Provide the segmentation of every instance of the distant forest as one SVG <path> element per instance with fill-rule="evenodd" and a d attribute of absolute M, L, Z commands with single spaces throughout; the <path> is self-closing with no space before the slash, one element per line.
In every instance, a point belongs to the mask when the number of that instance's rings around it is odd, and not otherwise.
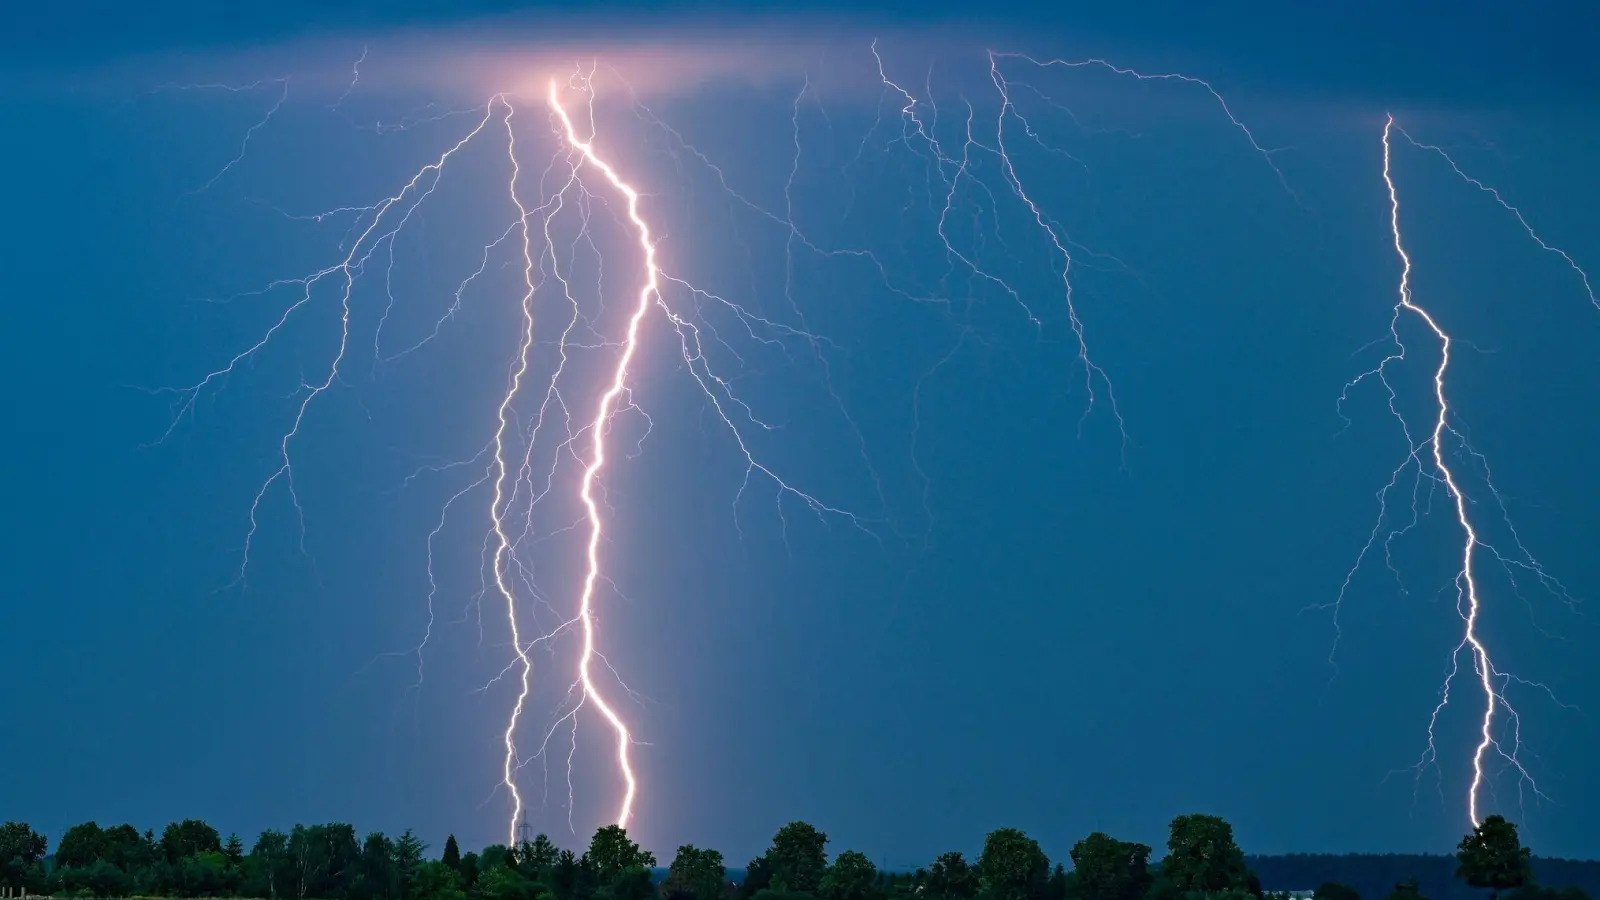
<path fill-rule="evenodd" d="M 802 821 L 780 827 L 767 850 L 740 870 L 730 870 L 719 851 L 682 845 L 665 868 L 616 825 L 601 827 L 583 851 L 560 848 L 544 834 L 514 846 L 494 845 L 464 854 L 452 835 L 435 858 L 410 830 L 394 838 L 376 831 L 361 839 L 350 824 L 297 825 L 289 831 L 265 830 L 250 846 L 198 819 L 171 823 L 160 832 L 86 822 L 67 829 L 52 849 L 46 836 L 19 822 L 0 824 L 0 896 L 216 898 L 239 897 L 269 900 L 1307 900 L 1585 900 L 1600 893 L 1600 862 L 1532 858 L 1512 823 L 1492 815 L 1462 839 L 1454 856 L 1398 855 L 1302 855 L 1247 857 L 1236 843 L 1229 823 L 1212 815 L 1182 815 L 1172 821 L 1164 859 L 1152 863 L 1151 847 L 1096 832 L 1072 845 L 1067 860 L 1052 862 L 1036 841 L 1015 828 L 989 832 L 976 860 L 948 851 L 916 871 L 882 872 L 862 853 L 848 849 L 829 859 L 827 834 Z"/>
<path fill-rule="evenodd" d="M 1277 891 L 1312 890 L 1328 881 L 1351 886 L 1361 897 L 1377 900 L 1386 896 L 1394 885 L 1411 878 L 1417 878 L 1420 893 L 1430 900 L 1483 900 L 1488 890 L 1474 888 L 1455 876 L 1460 863 L 1455 856 L 1410 854 L 1293 854 L 1276 856 L 1247 856 L 1247 863 L 1266 889 Z M 1600 897 L 1600 861 L 1531 857 L 1531 868 L 1536 884 L 1579 888 L 1590 897 Z"/>

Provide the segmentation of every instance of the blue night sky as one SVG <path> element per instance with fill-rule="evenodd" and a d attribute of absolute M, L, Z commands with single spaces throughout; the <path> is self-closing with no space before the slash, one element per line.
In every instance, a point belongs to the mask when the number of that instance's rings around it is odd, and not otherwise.
<path fill-rule="evenodd" d="M 890 865 L 917 865 L 1007 824 L 1034 834 L 1056 859 L 1092 829 L 1160 846 L 1174 814 L 1211 811 L 1231 820 L 1246 851 L 1447 851 L 1460 839 L 1480 695 L 1468 670 L 1436 724 L 1437 766 L 1414 772 L 1460 626 L 1451 582 L 1462 543 L 1442 488 L 1414 493 L 1422 519 L 1383 554 L 1383 534 L 1410 519 L 1416 468 L 1402 471 L 1380 539 L 1331 613 L 1407 445 L 1379 383 L 1344 386 L 1383 359 L 1399 276 L 1379 144 L 1386 112 L 1514 203 L 1545 240 L 1600 273 L 1600 62 L 1585 43 L 1599 22 L 1578 4 L 1458 5 L 1446 20 L 1391 2 L 1322 13 L 1174 3 L 969 18 L 956 4 L 877 4 L 863 23 L 779 28 L 742 14 L 744 51 L 782 48 L 755 79 L 729 63 L 695 86 L 657 86 L 648 67 L 630 72 L 662 129 L 613 87 L 596 101 L 597 144 L 640 188 L 668 270 L 773 322 L 748 328 L 715 301 L 674 287 L 666 301 L 703 330 L 710 364 L 767 429 L 733 411 L 754 457 L 796 488 L 859 518 L 816 514 L 748 465 L 692 376 L 659 308 L 645 321 L 628 410 L 609 431 L 598 620 L 607 695 L 633 726 L 640 793 L 632 831 L 661 857 L 690 841 L 744 862 L 795 817 Z M 306 217 L 387 197 L 482 120 L 489 88 L 403 71 L 438 32 L 441 58 L 472 68 L 462 23 L 413 2 L 339 8 L 301 0 L 220 12 L 221 4 L 41 5 L 0 28 L 0 164 L 8 175 L 0 262 L 9 282 L 0 376 L 10 387 L 0 498 L 9 515 L 0 675 L 0 819 L 28 820 L 53 838 L 83 819 L 151 826 L 194 815 L 241 834 L 321 820 L 480 845 L 503 838 L 510 807 L 499 778 L 511 680 L 485 686 L 512 660 L 503 599 L 481 582 L 489 497 L 483 484 L 454 501 L 432 544 L 436 589 L 430 633 L 428 547 L 443 506 L 481 475 L 521 321 L 519 236 L 485 252 L 514 222 L 502 105 L 395 239 L 377 244 L 351 296 L 351 342 L 341 377 L 311 405 L 292 451 L 304 536 L 282 480 L 264 496 L 243 584 L 238 581 L 251 508 L 308 384 L 324 379 L 339 336 L 339 292 L 328 280 L 265 350 L 180 410 L 178 394 L 257 340 L 295 299 L 293 290 L 249 293 L 339 262 L 357 216 Z M 1509 685 L 1536 794 L 1492 755 L 1483 806 L 1516 819 L 1540 855 L 1597 856 L 1599 637 L 1582 601 L 1597 593 L 1600 312 L 1563 258 L 1540 249 L 1507 210 L 1396 133 L 1393 166 L 1415 295 L 1457 339 L 1446 390 L 1474 453 L 1446 444 L 1486 543 L 1512 558 L 1520 541 L 1559 583 L 1480 561 L 1481 631 Z M 958 159 L 969 101 L 975 138 L 992 147 L 999 106 L 985 47 L 1207 77 L 1271 156 L 1281 178 L 1201 86 L 1001 61 L 1018 111 L 1005 135 L 1021 183 L 1073 246 L 1073 296 L 1099 376 L 1087 394 L 1054 253 L 993 153 L 976 148 L 945 231 L 1016 296 L 947 254 L 937 231 L 945 189 L 873 69 L 874 35 L 889 77 L 939 109 L 933 132 Z M 642 272 L 619 196 L 591 172 L 552 233 L 583 314 L 563 392 L 577 421 L 590 417 Z M 518 777 L 532 825 L 574 845 L 614 811 L 619 791 L 604 721 L 588 707 Z M 531 522 L 525 632 L 572 616 L 582 572 L 576 461 L 568 455 Z M 517 741 L 530 756 L 559 712 L 578 646 L 571 632 L 532 651 L 534 692 Z M 722 45 L 714 5 L 639 20 L 619 42 L 669 60 Z M 1407 317 L 1393 403 L 1419 437 L 1429 429 L 1437 345 Z M 539 96 L 512 100 L 527 200 L 558 147 Z M 569 308 L 550 279 L 536 293 L 535 366 L 547 378 Z M 524 7 L 495 37 L 560 57 L 540 10 Z M 593 39 L 631 13 L 612 3 L 554 30 Z M 281 91 L 154 88 L 287 77 L 287 100 L 263 126 Z M 815 246 L 874 255 L 821 255 L 729 192 L 688 141 L 749 204 L 783 215 Z M 512 406 L 513 433 L 537 415 L 544 383 Z M 423 346 L 463 280 L 482 265 L 455 315 Z M 536 480 L 559 458 L 546 431 L 533 458 Z"/>

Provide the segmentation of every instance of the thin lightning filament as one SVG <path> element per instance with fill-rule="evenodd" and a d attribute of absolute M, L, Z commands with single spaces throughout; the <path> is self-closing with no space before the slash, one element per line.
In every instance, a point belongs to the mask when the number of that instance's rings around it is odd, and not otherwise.
<path fill-rule="evenodd" d="M 497 590 L 505 600 L 512 645 L 520 665 L 518 693 L 504 732 L 505 754 L 503 780 L 513 799 L 511 823 L 511 845 L 515 845 L 517 824 L 522 816 L 522 799 L 515 782 L 516 762 L 515 731 L 530 689 L 531 662 L 519 630 L 515 591 L 507 582 L 507 559 L 513 543 L 505 528 L 504 517 L 509 500 L 505 487 L 508 466 L 505 457 L 505 443 L 511 417 L 510 410 L 528 370 L 534 329 L 533 302 L 535 290 L 527 210 L 518 194 L 518 182 L 521 171 L 516 154 L 515 132 L 512 126 L 513 108 L 502 96 L 507 108 L 505 120 L 512 173 L 509 188 L 510 197 L 519 214 L 525 291 L 521 299 L 522 324 L 519 342 L 518 361 L 508 389 L 497 409 L 498 426 L 494 439 L 494 495 L 491 507 L 492 527 L 496 542 L 492 571 Z"/>

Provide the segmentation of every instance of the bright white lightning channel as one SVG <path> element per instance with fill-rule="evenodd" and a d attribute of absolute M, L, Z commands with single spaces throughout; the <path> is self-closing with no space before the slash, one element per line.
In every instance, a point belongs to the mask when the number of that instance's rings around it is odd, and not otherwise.
<path fill-rule="evenodd" d="M 1414 495 L 1410 522 L 1385 534 L 1389 493 L 1412 466 L 1419 486 L 1425 480 L 1445 490 L 1461 534 L 1460 563 L 1453 578 L 1462 626 L 1461 639 L 1451 651 L 1449 667 L 1427 726 L 1427 746 L 1416 768 L 1417 774 L 1437 763 L 1436 726 L 1449 701 L 1463 654 L 1469 656 L 1483 703 L 1471 760 L 1472 775 L 1466 789 L 1465 805 L 1469 821 L 1475 826 L 1482 821 L 1483 792 L 1487 785 L 1486 763 L 1491 750 L 1519 775 L 1519 792 L 1525 783 L 1537 796 L 1544 796 L 1522 761 L 1520 717 L 1505 694 L 1505 685 L 1516 681 L 1550 692 L 1544 685 L 1524 680 L 1496 667 L 1482 629 L 1483 598 L 1477 564 L 1484 552 L 1505 567 L 1515 581 L 1514 569 L 1530 573 L 1561 598 L 1572 601 L 1565 588 L 1526 550 L 1515 528 L 1506 522 L 1516 554 L 1507 554 L 1485 541 L 1470 512 L 1473 503 L 1448 459 L 1447 443 L 1482 461 L 1453 422 L 1455 416 L 1447 388 L 1454 341 L 1435 316 L 1416 300 L 1412 286 L 1413 261 L 1402 236 L 1400 195 L 1392 170 L 1392 136 L 1397 133 L 1415 146 L 1442 155 L 1457 175 L 1490 195 L 1514 216 L 1540 248 L 1558 255 L 1579 275 L 1592 303 L 1594 298 L 1587 274 L 1566 253 L 1542 240 L 1519 210 L 1507 203 L 1495 190 L 1466 175 L 1441 148 L 1416 142 L 1397 125 L 1392 115 L 1386 117 L 1382 133 L 1382 176 L 1389 202 L 1391 240 L 1401 271 L 1387 340 L 1393 348 L 1376 367 L 1352 379 L 1341 395 L 1341 406 L 1353 388 L 1369 379 L 1379 382 L 1388 398 L 1388 409 L 1400 425 L 1409 450 L 1378 494 L 1378 519 L 1332 605 L 1336 617 L 1350 583 L 1368 555 L 1381 541 L 1386 561 L 1393 541 L 1416 526 L 1420 516 Z M 1420 442 L 1397 407 L 1398 392 L 1389 379 L 1389 368 L 1406 359 L 1407 349 L 1400 335 L 1400 320 L 1408 314 L 1423 324 L 1437 342 L 1439 361 L 1432 374 L 1432 422 Z M 1497 735 L 1497 713 L 1503 711 L 1511 727 L 1510 745 Z M 1484 488 L 1504 512 L 1504 504 L 1484 466 Z"/>

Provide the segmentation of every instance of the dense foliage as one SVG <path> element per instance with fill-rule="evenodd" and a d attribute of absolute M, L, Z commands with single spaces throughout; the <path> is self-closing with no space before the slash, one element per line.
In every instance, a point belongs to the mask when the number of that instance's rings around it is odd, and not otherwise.
<path fill-rule="evenodd" d="M 434 860 L 410 830 L 395 839 L 375 831 L 361 840 L 349 824 L 298 825 L 288 832 L 266 830 L 247 850 L 241 840 L 196 819 L 171 823 L 158 835 L 126 825 L 103 828 L 91 821 L 67 829 L 50 855 L 46 838 L 20 822 L 0 824 L 0 886 L 6 893 L 66 897 L 246 897 L 270 900 L 860 900 L 1291 900 L 1288 894 L 1265 890 L 1256 868 L 1267 871 L 1266 885 L 1297 888 L 1283 861 L 1311 862 L 1294 878 L 1320 872 L 1313 900 L 1440 900 L 1456 898 L 1433 893 L 1435 871 L 1394 875 L 1375 889 L 1361 876 L 1354 885 L 1338 880 L 1336 857 L 1245 858 L 1227 822 L 1212 815 L 1184 815 L 1172 820 L 1165 859 L 1150 863 L 1151 847 L 1096 832 L 1070 848 L 1071 867 L 1052 863 L 1036 840 L 1013 828 L 991 831 L 975 861 L 950 851 L 914 873 L 882 872 L 861 852 L 848 850 L 828 859 L 826 834 L 801 821 L 783 826 L 735 884 L 719 851 L 682 845 L 665 870 L 618 826 L 600 827 L 582 854 L 558 847 L 544 834 L 517 847 L 496 845 L 464 854 L 452 835 Z M 1492 816 L 1463 839 L 1452 862 L 1461 886 L 1479 900 L 1588 900 L 1581 887 L 1541 888 L 1534 877 L 1549 861 L 1532 861 L 1513 824 Z M 1365 859 L 1445 862 L 1445 857 L 1393 857 Z"/>

